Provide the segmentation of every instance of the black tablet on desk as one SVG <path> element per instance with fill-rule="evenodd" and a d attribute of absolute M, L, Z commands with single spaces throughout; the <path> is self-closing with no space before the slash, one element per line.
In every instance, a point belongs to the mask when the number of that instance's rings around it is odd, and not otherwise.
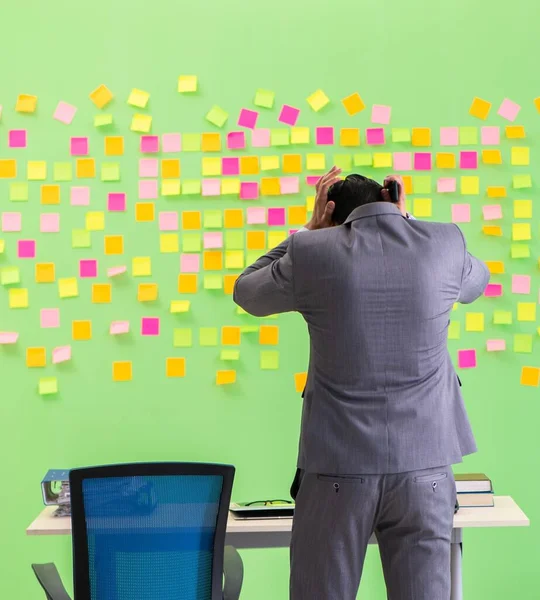
<path fill-rule="evenodd" d="M 269 519 L 292 518 L 294 514 L 294 503 L 289 501 L 281 500 L 275 500 L 271 501 L 259 501 L 236 503 L 230 504 L 230 511 L 235 519 Z"/>

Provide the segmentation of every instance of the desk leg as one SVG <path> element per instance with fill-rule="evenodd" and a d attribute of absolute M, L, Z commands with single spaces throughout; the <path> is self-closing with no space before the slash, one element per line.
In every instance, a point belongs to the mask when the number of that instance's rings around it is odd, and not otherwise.
<path fill-rule="evenodd" d="M 451 600 L 463 600 L 462 562 L 462 542 L 463 538 L 462 529 L 454 529 L 452 533 L 451 552 Z"/>

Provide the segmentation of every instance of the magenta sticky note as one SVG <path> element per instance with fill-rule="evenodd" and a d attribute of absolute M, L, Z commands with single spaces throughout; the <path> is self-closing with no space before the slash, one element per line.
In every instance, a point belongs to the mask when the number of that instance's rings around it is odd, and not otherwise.
<path fill-rule="evenodd" d="M 258 224 L 266 224 L 266 208 L 262 207 L 247 207 L 247 224 L 251 225 Z"/>
<path fill-rule="evenodd" d="M 254 147 L 269 147 L 270 145 L 271 136 L 270 129 L 253 129 L 251 135 L 251 145 Z"/>
<path fill-rule="evenodd" d="M 300 192 L 299 179 L 297 176 L 293 176 L 289 177 L 280 177 L 280 190 L 283 195 L 290 194 L 297 194 Z"/>
<path fill-rule="evenodd" d="M 234 131 L 227 134 L 227 145 L 228 149 L 243 149 L 246 147 L 245 132 L 243 131 Z"/>
<path fill-rule="evenodd" d="M 70 142 L 70 154 L 73 156 L 83 156 L 88 155 L 89 151 L 89 143 L 87 137 L 71 137 Z"/>
<path fill-rule="evenodd" d="M 159 229 L 162 231 L 174 231 L 178 230 L 178 212 L 172 211 L 168 212 L 159 212 Z"/>
<path fill-rule="evenodd" d="M 334 127 L 316 127 L 316 145 L 334 145 Z"/>
<path fill-rule="evenodd" d="M 21 231 L 22 224 L 22 220 L 21 213 L 13 213 L 4 212 L 2 215 L 2 232 L 17 232 Z"/>
<path fill-rule="evenodd" d="M 141 335 L 146 336 L 158 336 L 160 332 L 160 319 L 157 317 L 143 317 L 141 320 Z"/>
<path fill-rule="evenodd" d="M 502 284 L 496 283 L 488 283 L 484 291 L 484 296 L 489 297 L 501 297 L 503 294 L 503 288 Z"/>
<path fill-rule="evenodd" d="M 116 266 L 107 269 L 107 276 L 110 278 L 118 276 L 124 273 L 126 273 L 128 267 L 124 266 Z"/>
<path fill-rule="evenodd" d="M 139 199 L 157 199 L 158 195 L 158 180 L 139 180 Z"/>
<path fill-rule="evenodd" d="M 319 181 L 321 178 L 321 176 L 306 176 L 306 184 L 309 186 L 316 186 Z"/>
<path fill-rule="evenodd" d="M 158 159 L 154 158 L 145 158 L 139 160 L 139 177 L 144 178 L 154 178 L 158 177 L 159 164 Z"/>
<path fill-rule="evenodd" d="M 53 364 L 57 364 L 71 360 L 71 346 L 62 346 L 54 348 L 52 352 L 52 360 Z"/>
<path fill-rule="evenodd" d="M 240 169 L 239 158 L 235 157 L 223 157 L 222 160 L 222 175 L 239 175 Z"/>
<path fill-rule="evenodd" d="M 180 259 L 180 271 L 183 273 L 198 273 L 200 269 L 200 254 L 181 254 Z"/>
<path fill-rule="evenodd" d="M 459 139 L 459 132 L 458 127 L 440 127 L 440 146 L 457 146 Z"/>
<path fill-rule="evenodd" d="M 248 109 L 243 108 L 240 112 L 238 120 L 238 125 L 245 128 L 254 129 L 256 125 L 259 114 L 259 112 Z"/>
<path fill-rule="evenodd" d="M 299 109 L 289 105 L 283 105 L 279 115 L 278 120 L 280 122 L 291 126 L 295 126 L 297 122 L 299 117 L 300 111 Z"/>
<path fill-rule="evenodd" d="M 19 335 L 17 332 L 0 332 L 0 345 L 7 345 L 16 343 L 18 339 Z"/>
<path fill-rule="evenodd" d="M 71 123 L 77 111 L 76 107 L 65 102 L 60 101 L 57 106 L 53 115 L 53 118 L 63 123 L 67 124 Z"/>
<path fill-rule="evenodd" d="M 385 135 L 384 128 L 366 128 L 366 143 L 369 145 L 385 145 Z"/>
<path fill-rule="evenodd" d="M 476 350 L 472 349 L 466 350 L 458 350 L 458 364 L 459 368 L 473 368 L 477 366 Z"/>
<path fill-rule="evenodd" d="M 372 110 L 371 119 L 372 123 L 381 124 L 389 124 L 391 116 L 391 107 L 384 105 L 373 105 Z"/>
<path fill-rule="evenodd" d="M 268 213 L 267 217 L 268 221 L 268 225 L 273 226 L 281 226 L 285 225 L 285 208 L 277 207 L 273 208 L 268 208 Z"/>
<path fill-rule="evenodd" d="M 218 179 L 202 179 L 202 196 L 219 196 L 221 193 L 221 181 Z"/>
<path fill-rule="evenodd" d="M 240 199 L 245 200 L 259 199 L 259 186 L 258 182 L 241 182 L 240 191 Z"/>
<path fill-rule="evenodd" d="M 410 152 L 395 152 L 393 155 L 393 168 L 397 171 L 410 171 L 412 168 L 412 156 Z"/>
<path fill-rule="evenodd" d="M 10 130 L 8 134 L 8 147 L 13 148 L 27 148 L 27 130 Z"/>
<path fill-rule="evenodd" d="M 79 261 L 79 274 L 80 278 L 97 278 L 97 273 L 98 265 L 97 260 L 93 259 L 84 259 Z"/>
<path fill-rule="evenodd" d="M 159 135 L 142 135 L 140 138 L 140 151 L 143 153 L 159 153 Z"/>
<path fill-rule="evenodd" d="M 130 327 L 129 321 L 112 321 L 109 330 L 110 335 L 118 335 L 125 334 L 129 333 Z"/>
<path fill-rule="evenodd" d="M 521 109 L 521 106 L 507 98 L 503 100 L 497 114 L 501 116 L 509 121 L 514 122 L 517 116 Z"/>
<path fill-rule="evenodd" d="M 111 192 L 108 194 L 107 205 L 109 212 L 124 212 L 126 209 L 126 194 L 122 192 Z"/>
<path fill-rule="evenodd" d="M 506 349 L 506 341 L 503 339 L 490 339 L 486 341 L 486 349 L 488 352 L 499 351 L 505 351 Z"/>
<path fill-rule="evenodd" d="M 476 151 L 460 151 L 460 169 L 478 169 L 478 155 Z"/>
<path fill-rule="evenodd" d="M 218 249 L 223 247 L 223 236 L 222 232 L 205 232 L 203 235 L 203 247 L 206 249 Z"/>
<path fill-rule="evenodd" d="M 501 205 L 487 205 L 482 208 L 484 220 L 498 220 L 503 218 L 502 207 Z"/>
<path fill-rule="evenodd" d="M 463 223 L 471 221 L 470 208 L 470 204 L 453 204 L 451 208 L 452 210 L 452 223 Z"/>
<path fill-rule="evenodd" d="M 414 155 L 414 170 L 423 171 L 427 170 L 431 170 L 432 166 L 432 157 L 430 152 L 415 152 Z"/>
<path fill-rule="evenodd" d="M 181 133 L 167 133 L 162 135 L 162 140 L 161 138 L 162 146 L 162 151 L 165 153 L 173 153 L 181 151 Z"/>
<path fill-rule="evenodd" d="M 456 191 L 456 178 L 439 178 L 437 182 L 437 193 L 452 193 Z"/>
<path fill-rule="evenodd" d="M 90 204 L 90 188 L 85 186 L 75 186 L 71 187 L 70 194 L 70 201 L 71 205 L 76 206 L 85 206 Z"/>
<path fill-rule="evenodd" d="M 36 257 L 36 240 L 18 240 L 18 258 L 27 259 L 31 259 Z"/>
<path fill-rule="evenodd" d="M 60 312 L 58 308 L 53 308 L 51 309 L 41 309 L 40 314 L 40 324 L 41 328 L 58 328 L 60 325 Z"/>
<path fill-rule="evenodd" d="M 481 145 L 500 145 L 500 128 L 497 126 L 482 126 L 481 129 Z"/>
<path fill-rule="evenodd" d="M 531 275 L 512 275 L 512 293 L 517 294 L 530 294 L 531 288 Z"/>
<path fill-rule="evenodd" d="M 40 216 L 40 232 L 45 233 L 51 233 L 60 231 L 60 213 L 42 213 Z"/>

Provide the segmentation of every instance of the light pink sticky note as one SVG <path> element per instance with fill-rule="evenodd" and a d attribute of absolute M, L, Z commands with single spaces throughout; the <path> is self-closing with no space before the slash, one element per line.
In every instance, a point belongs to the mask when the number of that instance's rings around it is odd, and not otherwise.
<path fill-rule="evenodd" d="M 478 169 L 478 156 L 476 151 L 460 151 L 460 169 Z"/>
<path fill-rule="evenodd" d="M 244 149 L 246 146 L 245 135 L 245 131 L 232 131 L 227 134 L 227 145 L 228 149 Z"/>
<path fill-rule="evenodd" d="M 71 123 L 77 111 L 76 107 L 65 102 L 60 101 L 57 106 L 53 115 L 53 118 L 63 123 L 67 124 Z"/>
<path fill-rule="evenodd" d="M 162 151 L 165 153 L 173 153 L 181 151 L 181 133 L 167 133 L 162 135 Z"/>
<path fill-rule="evenodd" d="M 70 137 L 70 154 L 73 156 L 83 156 L 88 155 L 89 151 L 89 143 L 87 137 Z"/>
<path fill-rule="evenodd" d="M 110 278 L 115 277 L 124 273 L 126 273 L 128 267 L 124 266 L 115 266 L 117 267 L 112 267 L 107 269 L 107 276 Z"/>
<path fill-rule="evenodd" d="M 0 345 L 7 345 L 16 343 L 18 339 L 19 335 L 17 332 L 0 332 Z"/>
<path fill-rule="evenodd" d="M 391 116 L 391 107 L 384 105 L 373 105 L 372 109 L 371 118 L 372 123 L 381 124 L 389 124 Z"/>
<path fill-rule="evenodd" d="M 279 115 L 278 120 L 280 122 L 291 126 L 295 126 L 299 118 L 300 110 L 292 106 L 288 105 L 283 105 Z"/>
<path fill-rule="evenodd" d="M 130 327 L 129 321 L 112 321 L 109 330 L 110 335 L 118 335 L 125 334 L 129 333 Z"/>
<path fill-rule="evenodd" d="M 369 145 L 384 145 L 385 141 L 385 137 L 384 128 L 366 128 L 366 143 Z"/>
<path fill-rule="evenodd" d="M 459 138 L 459 132 L 458 127 L 440 127 L 440 146 L 457 146 Z"/>
<path fill-rule="evenodd" d="M 10 130 L 8 134 L 8 147 L 13 148 L 27 148 L 27 130 Z"/>
<path fill-rule="evenodd" d="M 90 188 L 85 186 L 80 187 L 74 186 L 76 187 L 71 187 L 70 194 L 70 201 L 71 205 L 76 206 L 85 206 L 90 204 Z"/>
<path fill-rule="evenodd" d="M 18 258 L 25 259 L 30 259 L 36 257 L 36 240 L 19 240 L 17 245 L 18 249 Z"/>
<path fill-rule="evenodd" d="M 505 351 L 506 349 L 506 341 L 503 339 L 490 339 L 486 341 L 486 347 L 487 351 L 491 352 L 498 351 Z"/>
<path fill-rule="evenodd" d="M 412 168 L 412 156 L 410 152 L 395 152 L 393 155 L 393 168 L 397 171 L 410 171 Z"/>
<path fill-rule="evenodd" d="M 206 249 L 218 249 L 223 247 L 223 232 L 205 232 L 203 235 L 203 247 Z"/>
<path fill-rule="evenodd" d="M 40 218 L 40 232 L 44 233 L 48 233 L 59 232 L 60 228 L 60 213 L 41 213 Z"/>
<path fill-rule="evenodd" d="M 22 225 L 22 220 L 21 213 L 17 213 L 4 212 L 2 215 L 2 232 L 17 232 L 21 231 Z"/>
<path fill-rule="evenodd" d="M 125 212 L 126 208 L 126 194 L 121 192 L 111 192 L 108 194 L 107 205 L 108 211 L 113 212 Z"/>
<path fill-rule="evenodd" d="M 273 226 L 281 226 L 285 225 L 285 208 L 279 207 L 273 208 L 268 208 L 268 225 Z"/>
<path fill-rule="evenodd" d="M 488 283 L 484 291 L 484 296 L 489 297 L 501 297 L 503 294 L 503 288 L 502 284 L 498 283 Z"/>
<path fill-rule="evenodd" d="M 306 176 L 306 184 L 309 186 L 316 186 L 316 185 L 321 178 L 321 176 Z"/>
<path fill-rule="evenodd" d="M 521 106 L 507 98 L 503 100 L 497 114 L 501 116 L 509 121 L 514 122 L 518 114 L 521 109 Z"/>
<path fill-rule="evenodd" d="M 53 308 L 51 309 L 41 309 L 40 314 L 40 324 L 41 328 L 58 328 L 60 325 L 60 312 L 58 308 Z"/>
<path fill-rule="evenodd" d="M 238 175 L 240 170 L 239 162 L 239 158 L 235 157 L 223 157 L 222 160 L 222 175 Z"/>
<path fill-rule="evenodd" d="M 247 207 L 247 224 L 251 225 L 258 224 L 266 224 L 266 208 L 262 207 Z"/>
<path fill-rule="evenodd" d="M 139 180 L 139 199 L 158 199 L 158 180 Z"/>
<path fill-rule="evenodd" d="M 482 208 L 484 220 L 498 220 L 503 218 L 502 209 L 502 205 L 487 205 Z"/>
<path fill-rule="evenodd" d="M 477 366 L 476 349 L 469 349 L 467 350 L 458 350 L 458 364 L 459 368 L 473 368 Z"/>
<path fill-rule="evenodd" d="M 452 222 L 457 223 L 463 223 L 471 221 L 470 210 L 470 204 L 453 204 L 451 208 L 452 208 Z"/>
<path fill-rule="evenodd" d="M 334 145 L 334 127 L 316 127 L 316 145 Z"/>
<path fill-rule="evenodd" d="M 200 269 L 200 254 L 181 254 L 180 259 L 180 271 L 184 273 L 198 273 Z"/>
<path fill-rule="evenodd" d="M 141 335 L 146 336 L 158 336 L 160 332 L 160 319 L 157 317 L 143 317 L 141 320 Z"/>
<path fill-rule="evenodd" d="M 240 191 L 240 199 L 247 200 L 258 199 L 259 195 L 259 186 L 258 182 L 241 182 Z"/>
<path fill-rule="evenodd" d="M 54 348 L 52 354 L 52 363 L 56 364 L 64 362 L 71 360 L 71 345 L 63 346 Z"/>
<path fill-rule="evenodd" d="M 271 138 L 270 129 L 253 129 L 251 135 L 251 143 L 253 147 L 269 147 Z"/>
<path fill-rule="evenodd" d="M 178 230 L 178 212 L 170 211 L 172 212 L 159 212 L 159 229 L 162 231 L 174 231 Z"/>
<path fill-rule="evenodd" d="M 202 179 L 202 196 L 219 196 L 221 193 L 221 180 L 217 179 Z"/>
<path fill-rule="evenodd" d="M 158 170 L 159 166 L 158 159 L 154 158 L 145 158 L 139 160 L 139 177 L 149 178 L 153 178 L 158 177 Z"/>
<path fill-rule="evenodd" d="M 456 178 L 439 178 L 437 182 L 437 193 L 452 193 L 456 191 Z"/>
<path fill-rule="evenodd" d="M 159 135 L 142 135 L 140 138 L 140 151 L 144 153 L 155 153 L 159 152 Z"/>
<path fill-rule="evenodd" d="M 299 181 L 299 177 L 295 176 L 289 177 L 280 177 L 280 189 L 282 194 L 298 194 L 300 190 Z"/>
<path fill-rule="evenodd" d="M 98 265 L 97 260 L 93 259 L 83 259 L 79 261 L 79 274 L 80 278 L 97 278 L 97 273 Z"/>
<path fill-rule="evenodd" d="M 512 293 L 517 294 L 530 294 L 531 288 L 531 275 L 512 275 Z"/>
<path fill-rule="evenodd" d="M 497 126 L 482 126 L 481 129 L 481 145 L 500 145 L 500 128 Z"/>
<path fill-rule="evenodd" d="M 259 114 L 259 112 L 248 109 L 243 108 L 240 112 L 238 120 L 238 126 L 245 127 L 251 129 L 255 129 L 256 125 Z"/>
<path fill-rule="evenodd" d="M 430 152 L 414 152 L 414 169 L 421 171 L 427 170 L 431 170 L 432 166 L 432 157 Z"/>

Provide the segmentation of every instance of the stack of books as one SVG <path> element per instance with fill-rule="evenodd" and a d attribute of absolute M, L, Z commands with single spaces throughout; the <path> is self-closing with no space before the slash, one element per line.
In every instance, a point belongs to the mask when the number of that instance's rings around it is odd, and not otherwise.
<path fill-rule="evenodd" d="M 458 501 L 460 508 L 481 507 L 494 507 L 494 494 L 492 482 L 485 474 L 456 474 L 455 477 Z"/>

